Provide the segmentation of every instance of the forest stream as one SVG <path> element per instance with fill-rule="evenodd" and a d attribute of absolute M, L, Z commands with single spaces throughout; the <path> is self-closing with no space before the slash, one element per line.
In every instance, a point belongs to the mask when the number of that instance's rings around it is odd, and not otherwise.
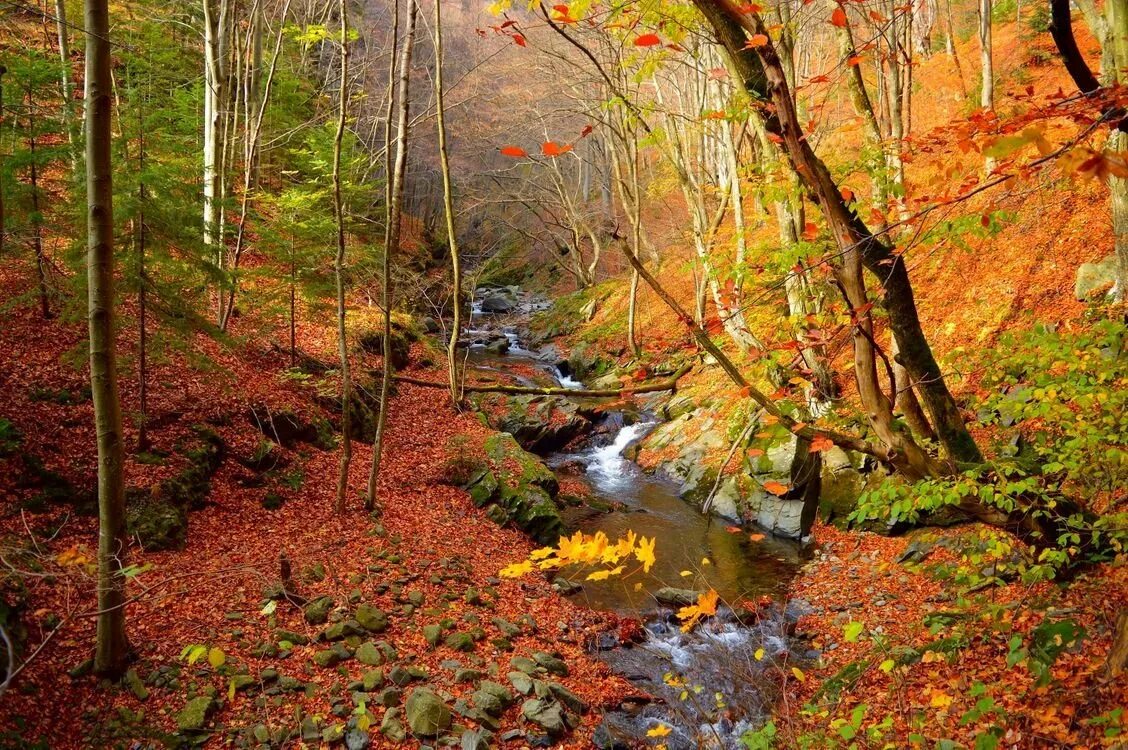
<path fill-rule="evenodd" d="M 588 583 L 557 578 L 558 588 L 576 603 L 640 620 L 645 630 L 638 643 L 626 647 L 611 633 L 596 646 L 601 659 L 653 698 L 608 714 L 595 739 L 602 748 L 644 738 L 657 719 L 673 729 L 665 739 L 668 748 L 740 747 L 740 737 L 766 715 L 772 693 L 761 664 L 765 658 L 802 660 L 810 658 L 788 634 L 807 605 L 799 601 L 785 602 L 785 594 L 803 559 L 799 544 L 735 526 L 723 517 L 703 515 L 694 505 L 680 497 L 675 483 L 647 473 L 624 454 L 659 423 L 651 412 L 606 411 L 601 427 L 581 448 L 553 453 L 545 461 L 559 475 L 582 481 L 597 506 L 611 506 L 608 511 L 585 505 L 564 512 L 569 531 L 602 532 L 614 541 L 630 532 L 655 539 L 656 562 L 648 574 L 637 571 L 626 578 Z M 516 371 L 534 365 L 567 389 L 579 389 L 585 386 L 557 367 L 554 348 L 532 351 L 520 338 L 528 315 L 545 306 L 542 302 L 522 302 L 511 315 L 499 316 L 483 311 L 479 302 L 474 303 L 470 333 L 504 335 L 509 343 L 505 352 L 472 346 L 469 365 L 478 371 L 507 373 L 526 385 L 534 381 Z M 715 589 L 723 603 L 717 617 L 684 634 L 675 616 L 676 607 L 692 603 L 691 593 Z"/>

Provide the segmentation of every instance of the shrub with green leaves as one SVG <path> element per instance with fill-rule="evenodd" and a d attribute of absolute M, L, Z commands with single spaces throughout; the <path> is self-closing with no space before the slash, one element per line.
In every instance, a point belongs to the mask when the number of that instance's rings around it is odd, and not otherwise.
<path fill-rule="evenodd" d="M 1128 539 L 1128 513 L 1124 512 L 1128 478 L 1128 326 L 1119 321 L 1103 319 L 1082 330 L 1058 331 L 1042 325 L 1029 332 L 1005 336 L 994 351 L 1007 353 L 988 366 L 982 385 L 991 392 L 978 407 L 980 423 L 998 437 L 990 463 L 966 468 L 954 475 L 910 483 L 887 481 L 863 494 L 851 521 L 917 522 L 925 515 L 975 499 L 984 505 L 1009 513 L 1026 509 L 1032 518 L 1052 521 L 1059 537 L 1046 539 L 1035 564 L 1022 572 L 1029 579 L 1053 577 L 1055 571 L 1082 558 L 1105 555 L 1124 549 Z"/>

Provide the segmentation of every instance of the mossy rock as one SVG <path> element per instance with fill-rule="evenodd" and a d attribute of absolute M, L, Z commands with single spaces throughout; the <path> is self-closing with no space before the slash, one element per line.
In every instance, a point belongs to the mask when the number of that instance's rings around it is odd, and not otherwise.
<path fill-rule="evenodd" d="M 423 737 L 433 737 L 451 726 L 452 719 L 451 711 L 435 693 L 425 688 L 416 688 L 407 699 L 405 710 L 406 719 L 413 734 Z"/>
<path fill-rule="evenodd" d="M 185 732 L 198 732 L 204 728 L 209 717 L 217 707 L 214 698 L 207 696 L 202 696 L 189 700 L 176 716 L 176 722 L 179 729 Z"/>
<path fill-rule="evenodd" d="M 412 343 L 418 338 L 418 334 L 403 324 L 393 320 L 391 335 L 391 362 L 395 370 L 403 370 L 410 362 L 410 351 Z M 384 332 L 383 327 L 364 331 L 357 336 L 357 344 L 362 351 L 383 357 L 383 336 Z"/>
<path fill-rule="evenodd" d="M 263 405 L 255 405 L 248 410 L 246 417 L 249 422 L 262 432 L 265 437 L 286 448 L 294 448 L 300 443 L 306 443 L 324 450 L 332 450 L 337 445 L 332 426 L 327 420 L 321 417 L 304 418 L 290 410 L 273 410 Z"/>
<path fill-rule="evenodd" d="M 155 499 L 146 497 L 139 492 L 130 491 L 127 496 L 127 509 L 126 526 L 128 534 L 137 540 L 143 549 L 151 551 L 182 549 L 186 542 L 188 523 L 187 509 L 159 498 Z"/>

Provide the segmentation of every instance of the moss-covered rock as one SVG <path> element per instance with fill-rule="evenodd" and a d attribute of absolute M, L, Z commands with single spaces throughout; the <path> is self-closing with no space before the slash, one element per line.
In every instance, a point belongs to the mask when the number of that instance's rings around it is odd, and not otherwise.
<path fill-rule="evenodd" d="M 188 701 L 176 716 L 177 725 L 180 730 L 186 732 L 203 730 L 209 717 L 216 707 L 215 699 L 208 696 L 201 696 Z"/>
<path fill-rule="evenodd" d="M 502 518 L 510 520 L 540 543 L 551 544 L 556 542 L 563 528 L 559 510 L 553 499 L 558 490 L 557 478 L 536 456 L 523 450 L 509 433 L 499 433 L 487 439 L 484 446 L 492 468 L 482 473 L 466 488 L 479 508 L 491 504 L 498 509 L 489 515 L 496 520 Z"/>

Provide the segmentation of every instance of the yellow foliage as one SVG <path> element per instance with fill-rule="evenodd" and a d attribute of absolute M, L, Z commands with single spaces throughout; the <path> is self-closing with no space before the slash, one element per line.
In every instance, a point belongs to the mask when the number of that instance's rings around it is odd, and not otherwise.
<path fill-rule="evenodd" d="M 697 603 L 678 609 L 677 616 L 682 622 L 681 630 L 688 633 L 702 617 L 716 615 L 719 596 L 717 590 L 711 589 L 709 591 L 699 595 Z"/>
<path fill-rule="evenodd" d="M 647 737 L 664 737 L 670 734 L 672 730 L 667 724 L 660 724 L 659 725 L 647 731 Z"/>
<path fill-rule="evenodd" d="M 588 535 L 578 531 L 569 537 L 561 537 L 556 547 L 543 547 L 532 552 L 527 560 L 512 564 L 498 572 L 502 578 L 518 578 L 538 569 L 542 570 L 557 569 L 572 566 L 601 567 L 588 575 L 586 581 L 600 581 L 623 574 L 625 570 L 623 563 L 633 555 L 642 563 L 644 571 L 648 572 L 655 561 L 655 540 L 637 536 L 633 531 L 629 531 L 620 539 L 612 542 L 603 531 Z"/>

